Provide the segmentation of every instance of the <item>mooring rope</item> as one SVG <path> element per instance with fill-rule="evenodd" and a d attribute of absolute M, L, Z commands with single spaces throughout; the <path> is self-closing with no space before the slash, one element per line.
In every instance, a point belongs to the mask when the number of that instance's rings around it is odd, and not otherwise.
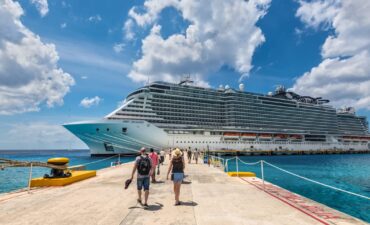
<path fill-rule="evenodd" d="M 102 159 L 96 161 L 90 162 L 83 164 L 79 164 L 82 166 L 84 166 L 96 163 L 110 159 L 118 156 L 118 154 L 113 156 L 112 156 Z"/>

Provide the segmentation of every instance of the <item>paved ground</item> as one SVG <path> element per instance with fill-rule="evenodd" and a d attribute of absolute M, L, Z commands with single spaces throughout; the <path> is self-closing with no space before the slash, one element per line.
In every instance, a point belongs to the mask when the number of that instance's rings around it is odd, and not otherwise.
<path fill-rule="evenodd" d="M 118 224 L 133 224 L 137 225 L 160 224 L 224 224 L 273 225 L 282 224 L 286 225 L 325 224 L 366 224 L 338 212 L 334 211 L 340 218 L 331 218 L 327 219 L 316 213 L 303 210 L 296 206 L 291 202 L 284 201 L 284 197 L 290 197 L 281 189 L 273 185 L 268 186 L 271 193 L 266 193 L 259 189 L 260 179 L 242 179 L 229 177 L 218 169 L 199 164 L 189 164 L 186 169 L 187 178 L 181 189 L 181 198 L 183 205 L 174 207 L 174 196 L 171 182 L 164 179 L 168 164 L 161 168 L 160 183 L 151 185 L 151 194 L 149 200 L 150 209 L 144 210 L 136 201 L 137 196 L 134 182 L 126 191 L 123 187 L 124 182 L 130 175 L 132 164 L 126 164 L 120 166 L 99 171 L 97 177 L 62 188 L 50 188 L 35 190 L 30 194 L 24 192 L 0 196 L 0 224 L 43 224 L 107 224 L 111 225 Z M 325 208 L 324 206 L 311 202 L 318 207 Z M 280 197 L 275 195 L 283 193 Z"/>

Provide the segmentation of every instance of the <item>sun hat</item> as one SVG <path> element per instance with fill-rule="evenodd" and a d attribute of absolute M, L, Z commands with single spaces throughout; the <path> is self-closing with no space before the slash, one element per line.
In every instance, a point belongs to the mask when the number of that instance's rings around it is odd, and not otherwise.
<path fill-rule="evenodd" d="M 145 153 L 146 149 L 145 147 L 142 147 L 139 152 L 141 153 Z"/>
<path fill-rule="evenodd" d="M 173 152 L 173 154 L 177 156 L 178 157 L 180 157 L 182 154 L 181 150 L 178 148 L 176 148 Z"/>

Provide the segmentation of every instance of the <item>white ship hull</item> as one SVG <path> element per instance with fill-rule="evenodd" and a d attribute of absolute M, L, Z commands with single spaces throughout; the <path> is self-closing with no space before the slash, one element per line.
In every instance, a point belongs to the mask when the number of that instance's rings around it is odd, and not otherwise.
<path fill-rule="evenodd" d="M 136 154 L 141 147 L 160 149 L 177 147 L 184 148 L 189 148 L 201 150 L 232 150 L 249 152 L 262 151 L 317 151 L 324 150 L 365 151 L 370 149 L 368 141 L 360 141 L 338 142 L 332 138 L 333 142 L 318 143 L 302 141 L 284 140 L 263 140 L 248 138 L 248 140 L 238 137 L 225 137 L 221 135 L 212 135 L 207 131 L 202 134 L 168 134 L 162 129 L 145 121 L 133 120 L 104 120 L 100 121 L 94 121 L 66 124 L 63 126 L 87 144 L 90 149 L 91 155 L 132 154 Z"/>

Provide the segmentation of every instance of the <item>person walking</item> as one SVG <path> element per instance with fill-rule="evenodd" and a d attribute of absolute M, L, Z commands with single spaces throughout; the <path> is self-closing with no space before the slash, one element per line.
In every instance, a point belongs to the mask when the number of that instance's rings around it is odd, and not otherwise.
<path fill-rule="evenodd" d="M 151 160 L 146 153 L 146 149 L 145 148 L 141 148 L 140 152 L 140 156 L 137 157 L 132 171 L 131 180 L 133 180 L 136 170 L 137 172 L 137 183 L 138 197 L 137 201 L 147 209 L 148 208 L 148 204 L 147 203 L 149 195 L 150 179 L 150 175 L 152 174 L 153 170 L 152 164 Z M 142 189 L 144 189 L 144 204 L 142 204 Z"/>
<path fill-rule="evenodd" d="M 181 204 L 180 199 L 179 201 L 180 191 L 181 185 L 184 178 L 184 174 L 185 164 L 184 160 L 182 156 L 182 152 L 178 148 L 174 150 L 173 154 L 174 154 L 169 166 L 167 174 L 167 179 L 168 181 L 170 172 L 172 172 L 171 176 L 171 180 L 173 181 L 175 197 L 175 204 L 176 206 Z"/>
<path fill-rule="evenodd" d="M 162 149 L 160 152 L 160 163 L 162 166 L 165 160 L 165 151 Z"/>
<path fill-rule="evenodd" d="M 188 150 L 187 149 L 187 154 L 189 165 L 191 163 L 192 153 L 191 148 L 190 150 L 190 146 Z"/>
<path fill-rule="evenodd" d="M 196 148 L 194 154 L 193 152 L 195 163 L 196 161 L 196 165 L 198 162 L 199 152 Z"/>
<path fill-rule="evenodd" d="M 149 158 L 151 159 L 152 165 L 152 174 L 151 172 L 152 183 L 156 183 L 156 168 L 158 164 L 159 158 L 156 152 L 155 153 L 153 148 L 150 148 Z"/>

